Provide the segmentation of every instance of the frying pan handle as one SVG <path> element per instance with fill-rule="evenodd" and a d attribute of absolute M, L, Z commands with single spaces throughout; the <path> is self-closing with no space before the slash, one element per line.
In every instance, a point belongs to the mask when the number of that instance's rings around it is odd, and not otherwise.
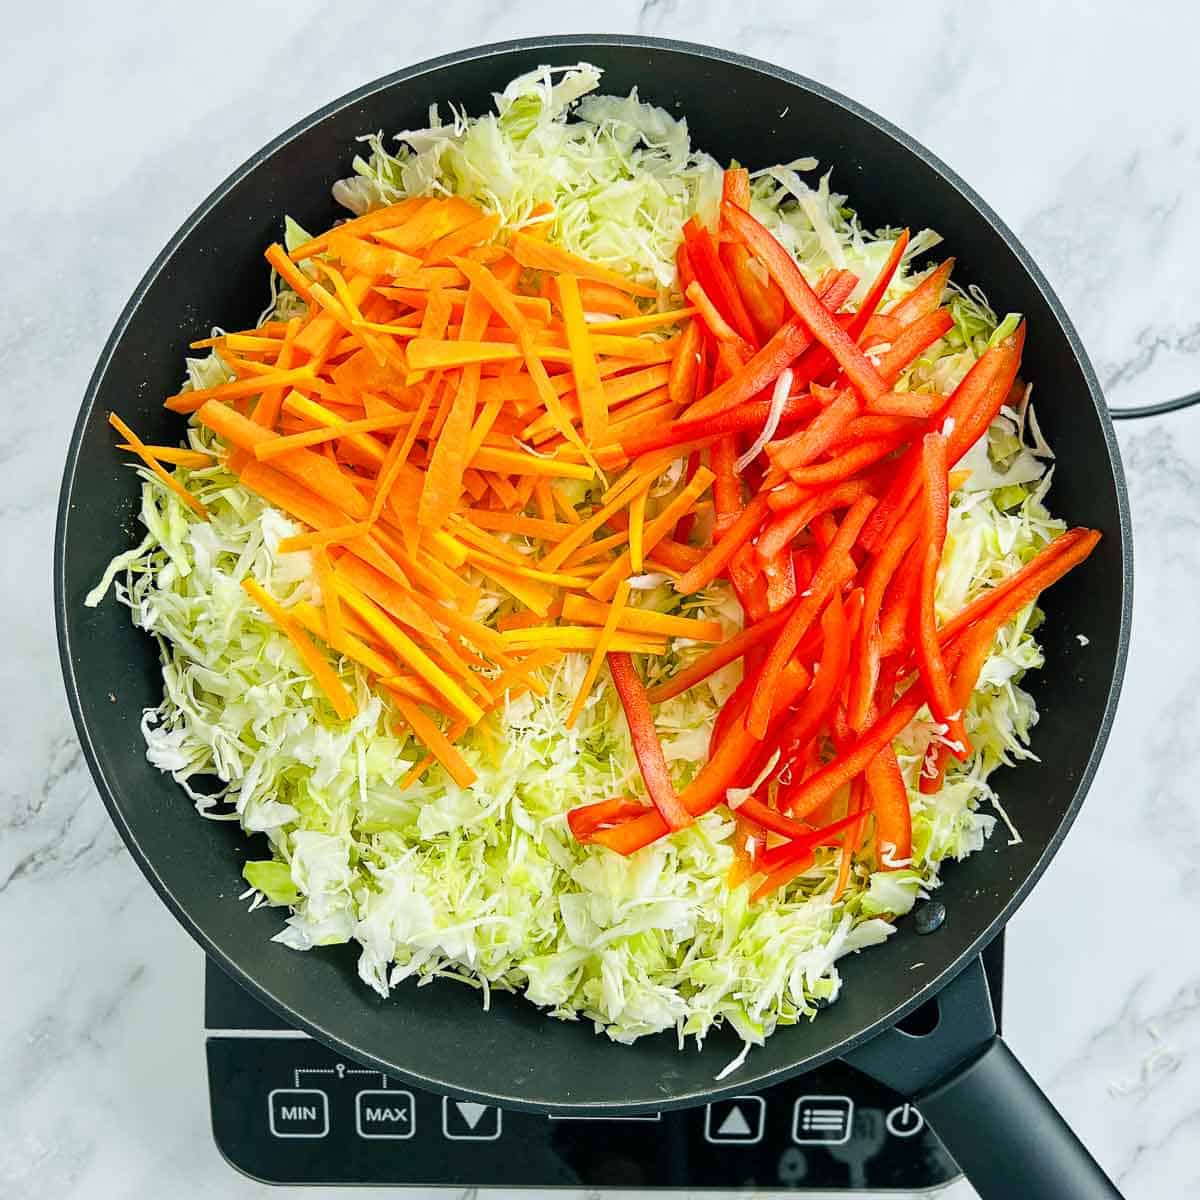
<path fill-rule="evenodd" d="M 979 1053 L 913 1099 L 983 1200 L 1121 1200 L 1121 1194 L 1001 1038 L 996 1035 Z"/>

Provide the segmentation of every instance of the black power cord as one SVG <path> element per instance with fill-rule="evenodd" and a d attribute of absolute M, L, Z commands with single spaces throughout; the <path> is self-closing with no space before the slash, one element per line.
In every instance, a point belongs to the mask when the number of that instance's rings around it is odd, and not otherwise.
<path fill-rule="evenodd" d="M 1129 420 L 1163 415 L 1182 410 L 1200 403 L 1200 391 L 1155 404 L 1131 407 L 1109 407 L 1109 415 L 1114 420 Z"/>

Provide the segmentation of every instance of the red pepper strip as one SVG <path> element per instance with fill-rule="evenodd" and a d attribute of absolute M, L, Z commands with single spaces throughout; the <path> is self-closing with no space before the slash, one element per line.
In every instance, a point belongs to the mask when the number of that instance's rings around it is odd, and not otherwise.
<path fill-rule="evenodd" d="M 749 503 L 700 562 L 683 575 L 675 584 L 676 590 L 683 594 L 695 593 L 705 587 L 723 571 L 738 550 L 756 534 L 769 509 L 765 493 L 758 493 Z"/>
<path fill-rule="evenodd" d="M 696 280 L 696 276 L 686 241 L 681 241 L 676 252 L 676 264 L 680 292 L 684 293 L 689 285 Z"/>
<path fill-rule="evenodd" d="M 860 732 L 866 723 L 877 683 L 881 657 L 880 615 L 886 590 L 904 556 L 919 534 L 924 514 L 919 504 L 914 503 L 894 534 L 874 558 L 866 573 L 863 616 L 859 644 L 859 653 L 847 710 L 847 721 L 854 732 Z"/>
<path fill-rule="evenodd" d="M 895 476 L 863 533 L 863 545 L 869 550 L 875 550 L 890 535 L 921 487 L 921 449 L 915 445 L 899 461 Z M 953 437 L 958 434 L 960 425 L 965 425 L 992 387 L 1005 360 L 1005 354 L 999 346 L 985 352 L 971 368 L 952 394 L 944 410 L 947 418 L 954 421 Z M 956 462 L 961 455 L 953 455 L 953 448 L 948 448 L 948 462 Z M 964 445 L 963 453 L 973 442 Z"/>
<path fill-rule="evenodd" d="M 997 360 L 996 370 L 988 387 L 977 397 L 974 405 L 960 418 L 953 404 L 948 408 L 948 416 L 954 420 L 954 426 L 948 434 L 947 454 L 949 465 L 954 466 L 985 433 L 1007 399 L 1017 377 L 1026 333 L 1026 325 L 1023 321 L 1013 334 L 996 346 L 990 348 L 983 356 L 994 355 Z"/>
<path fill-rule="evenodd" d="M 820 829 L 813 831 L 795 839 L 789 845 L 776 848 L 782 853 L 778 857 L 768 861 L 782 863 L 772 869 L 765 880 L 755 889 L 750 898 L 752 903 L 758 902 L 808 869 L 814 858 L 813 850 L 817 847 L 827 843 L 837 834 L 847 830 L 860 819 L 858 813 L 853 813 Z"/>
<path fill-rule="evenodd" d="M 830 351 L 850 381 L 867 400 L 889 390 L 875 367 L 845 330 L 836 322 L 809 285 L 789 252 L 749 213 L 734 205 L 722 203 L 722 216 L 763 263 L 797 315 L 812 332 L 813 337 Z"/>
<path fill-rule="evenodd" d="M 751 263 L 753 257 L 745 246 L 739 243 L 725 242 L 719 248 L 720 258 L 736 285 L 751 319 L 762 341 L 766 341 L 782 325 L 786 315 L 787 307 L 782 293 L 770 278 L 760 279 Z"/>
<path fill-rule="evenodd" d="M 586 842 L 598 828 L 641 815 L 647 807 L 639 802 L 623 798 L 615 798 L 577 807 L 567 813 L 567 821 L 572 833 L 579 842 Z"/>
<path fill-rule="evenodd" d="M 871 322 L 894 275 L 899 266 L 910 240 L 909 230 L 905 229 L 896 239 L 883 266 L 869 287 L 858 309 L 846 327 L 847 335 L 860 344 L 864 342 Z M 823 355 L 813 355 L 817 362 L 809 365 L 815 377 L 819 377 L 836 365 L 832 355 L 822 347 Z"/>
<path fill-rule="evenodd" d="M 774 556 L 761 563 L 762 574 L 766 582 L 766 600 L 768 612 L 776 613 L 791 603 L 797 592 L 794 564 L 786 545 Z M 756 556 L 762 561 L 755 548 Z"/>
<path fill-rule="evenodd" d="M 754 347 L 758 345 L 757 334 L 737 288 L 720 261 L 715 244 L 708 230 L 693 215 L 684 226 L 683 232 L 695 278 L 726 322 L 744 339 Z"/>
<path fill-rule="evenodd" d="M 789 469 L 788 473 L 792 481 L 803 487 L 813 487 L 842 481 L 857 475 L 867 467 L 882 460 L 897 449 L 902 439 L 896 436 L 865 441 L 824 462 Z"/>
<path fill-rule="evenodd" d="M 875 821 L 876 855 L 878 866 L 882 869 L 898 869 L 898 864 L 906 864 L 911 860 L 912 850 L 911 808 L 906 786 L 893 749 L 889 741 L 867 767 L 866 775 Z M 883 850 L 888 843 L 892 848 L 890 853 Z"/>
<path fill-rule="evenodd" d="M 735 661 L 761 645 L 785 624 L 798 601 L 787 609 L 764 619 L 755 625 L 747 627 L 726 641 L 715 646 L 690 665 L 647 693 L 652 703 L 660 703 L 681 694 L 706 679 L 727 664 Z M 751 674 L 747 661 L 747 677 Z"/>
<path fill-rule="evenodd" d="M 736 720 L 715 753 L 679 796 L 680 801 L 693 816 L 699 816 L 724 802 L 726 792 L 742 771 L 749 756 L 757 750 L 759 741 L 746 731 L 744 719 Z M 629 854 L 656 840 L 669 830 L 658 811 L 641 815 L 613 828 L 596 833 L 595 840 L 623 854 Z M 780 680 L 774 703 L 775 714 L 785 713 L 807 686 L 811 676 L 800 664 L 791 664 Z"/>
<path fill-rule="evenodd" d="M 821 617 L 823 644 L 820 666 L 816 669 L 811 687 L 804 697 L 798 711 L 782 729 L 776 743 L 780 756 L 776 776 L 792 767 L 791 783 L 781 785 L 778 797 L 779 807 L 785 811 L 789 809 L 788 796 L 799 784 L 794 760 L 805 751 L 824 725 L 835 699 L 849 659 L 848 631 L 845 610 L 838 596 L 834 596 L 827 605 Z"/>
<path fill-rule="evenodd" d="M 752 398 L 773 384 L 780 372 L 804 352 L 812 343 L 811 335 L 798 319 L 793 318 L 784 323 L 737 374 L 686 410 L 683 416 L 690 421 L 713 416 Z M 853 285 L 839 276 L 818 292 L 821 302 L 834 310 L 842 304 L 853 289 Z"/>
<path fill-rule="evenodd" d="M 733 435 L 719 437 L 710 451 L 711 468 L 714 474 L 713 491 L 714 518 L 713 537 L 720 538 L 735 521 L 743 509 L 741 484 L 736 469 L 737 448 Z"/>
<path fill-rule="evenodd" d="M 723 172 L 722 199 L 727 200 L 748 209 L 750 202 L 750 184 L 749 173 L 747 169 L 730 167 Z"/>
<path fill-rule="evenodd" d="M 676 420 L 659 429 L 621 440 L 622 450 L 628 458 L 692 439 L 702 432 L 711 434 L 732 433 L 750 430 L 758 431 L 764 424 L 769 414 L 771 400 L 750 400 L 711 418 L 694 421 Z M 780 424 L 784 425 L 813 416 L 820 408 L 819 402 L 809 393 L 788 396 L 780 413 Z"/>
<path fill-rule="evenodd" d="M 791 812 L 799 818 L 805 817 L 818 808 L 843 786 L 864 771 L 884 747 L 888 745 L 913 718 L 925 703 L 924 689 L 919 680 L 888 710 L 873 724 L 854 746 L 828 763 L 803 782 L 791 799 Z"/>
<path fill-rule="evenodd" d="M 670 365 L 668 376 L 668 397 L 672 404 L 682 407 L 693 402 L 697 395 L 696 386 L 701 350 L 702 330 L 699 323 L 691 320 L 680 337 L 675 355 Z"/>
<path fill-rule="evenodd" d="M 692 816 L 680 802 L 673 787 L 644 687 L 627 652 L 609 652 L 607 658 L 610 672 L 627 720 L 636 757 L 650 798 L 662 819 L 671 830 L 683 828 L 692 822 Z"/>
<path fill-rule="evenodd" d="M 902 393 L 888 392 L 867 404 L 868 413 L 884 415 L 894 415 L 918 418 L 928 418 L 940 411 L 946 405 L 946 397 L 938 393 Z"/>
<path fill-rule="evenodd" d="M 955 264 L 955 258 L 949 258 L 931 271 L 908 295 L 895 303 L 886 310 L 886 314 L 900 320 L 902 324 L 908 325 L 936 310 L 940 305 L 945 287 Z"/>
<path fill-rule="evenodd" d="M 837 395 L 828 406 L 819 412 L 807 428 L 785 439 L 768 442 L 765 448 L 772 465 L 782 471 L 812 463 L 827 450 L 846 427 L 860 413 L 860 401 L 853 391 L 846 389 Z"/>
<path fill-rule="evenodd" d="M 802 638 L 832 596 L 858 568 L 849 556 L 864 522 L 875 502 L 869 495 L 859 498 L 846 514 L 836 536 L 824 555 L 807 590 L 771 648 L 761 674 L 747 717 L 747 727 L 756 737 L 765 737 L 772 704 L 772 697 L 784 668 Z"/>
<path fill-rule="evenodd" d="M 717 714 L 709 739 L 708 756 L 712 757 L 730 729 L 733 722 L 743 714 L 749 703 L 756 681 L 754 674 L 747 670 L 744 677 L 728 698 Z"/>
<path fill-rule="evenodd" d="M 864 347 L 880 342 L 890 342 L 900 335 L 904 327 L 894 316 L 881 314 L 874 314 L 868 321 L 863 329 L 859 341 Z"/>
<path fill-rule="evenodd" d="M 880 374 L 890 385 L 894 384 L 910 365 L 953 326 L 953 317 L 947 309 L 936 309 L 903 328 L 892 341 L 889 349 L 878 355 Z"/>
<path fill-rule="evenodd" d="M 743 362 L 751 357 L 756 347 L 740 335 L 724 318 L 698 280 L 689 284 L 685 292 L 685 296 L 689 303 L 696 308 L 699 319 L 703 321 L 710 335 L 722 342 L 728 342 L 736 347 Z"/>
<path fill-rule="evenodd" d="M 939 644 L 935 611 L 936 578 L 944 546 L 948 513 L 947 460 L 947 439 L 939 433 L 930 433 L 923 438 L 922 461 L 924 480 L 923 556 L 920 587 L 918 594 L 916 620 L 918 660 L 934 718 L 949 727 L 948 738 L 961 744 L 960 758 L 965 757 L 969 747 L 960 711 L 955 708 L 948 675 Z"/>
<path fill-rule="evenodd" d="M 962 658 L 954 676 L 953 691 L 955 705 L 965 709 L 1000 628 L 1028 603 L 1090 554 L 1101 536 L 1095 531 L 1072 529 L 1050 544 L 1023 568 L 967 606 L 940 631 L 941 638 L 955 637 L 961 629 L 968 629 L 962 639 Z M 923 793 L 933 794 L 940 789 L 949 756 L 949 748 L 939 742 L 921 772 L 920 786 Z"/>
<path fill-rule="evenodd" d="M 899 436 L 912 436 L 926 431 L 924 421 L 907 416 L 895 415 L 868 414 L 856 418 L 850 422 L 830 447 L 831 452 L 848 445 L 852 445 L 863 440 Z M 945 402 L 945 397 L 939 397 L 943 406 Z"/>
<path fill-rule="evenodd" d="M 1031 560 L 1016 572 L 981 594 L 946 622 L 939 633 L 945 639 L 953 638 L 968 625 L 983 618 L 1002 604 L 1005 611 L 1016 612 L 1041 591 L 1088 557 L 1102 535 L 1097 531 L 1076 527 L 1065 532 L 1045 547 Z M 1026 598 L 1009 610 L 1007 598 L 1015 592 Z"/>
<path fill-rule="evenodd" d="M 777 516 L 760 535 L 756 544 L 756 551 L 762 559 L 772 559 L 821 514 L 848 507 L 868 492 L 868 485 L 863 480 L 853 480 L 807 495 L 796 485 L 797 492 L 803 497 L 796 507 Z"/>
<path fill-rule="evenodd" d="M 914 547 L 904 559 L 894 575 L 886 596 L 880 619 L 880 654 L 882 659 L 903 652 L 907 655 L 912 646 L 909 632 L 910 620 L 916 601 L 923 565 L 923 555 L 918 547 Z"/>
<path fill-rule="evenodd" d="M 838 876 L 832 900 L 835 904 L 843 893 L 848 882 L 854 855 L 861 843 L 863 826 L 866 816 L 864 801 L 865 782 L 862 776 L 852 781 L 848 809 L 849 815 L 855 817 L 855 823 L 849 827 L 843 841 L 839 862 Z"/>
<path fill-rule="evenodd" d="M 688 543 L 696 518 L 695 510 L 684 514 L 676 524 L 673 534 L 673 540 L 680 543 Z M 701 465 L 701 452 L 694 449 L 688 458 L 685 476 L 685 482 L 690 483 Z"/>
<path fill-rule="evenodd" d="M 756 622 L 768 615 L 769 609 L 766 582 L 752 545 L 746 544 L 740 547 L 728 565 L 727 574 L 749 622 Z"/>

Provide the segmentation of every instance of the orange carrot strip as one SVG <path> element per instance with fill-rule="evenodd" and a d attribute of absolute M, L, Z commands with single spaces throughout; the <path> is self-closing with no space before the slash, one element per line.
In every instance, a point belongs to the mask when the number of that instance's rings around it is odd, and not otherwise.
<path fill-rule="evenodd" d="M 340 718 L 349 721 L 357 714 L 357 706 L 335 672 L 306 634 L 284 608 L 251 577 L 242 579 L 242 587 L 276 623 L 292 643 Z"/>
<path fill-rule="evenodd" d="M 688 306 L 678 309 L 644 314 L 636 317 L 629 317 L 611 321 L 589 323 L 589 331 L 594 334 L 628 334 L 639 333 L 665 326 L 679 323 L 692 316 L 698 311 L 695 307 Z"/>
<path fill-rule="evenodd" d="M 342 576 L 335 575 L 336 585 L 341 597 L 380 637 L 383 642 L 405 663 L 441 695 L 473 725 L 483 716 L 483 709 L 368 597 Z"/>
<path fill-rule="evenodd" d="M 579 463 L 566 462 L 558 458 L 543 457 L 519 451 L 508 450 L 482 445 L 473 457 L 472 464 L 477 469 L 511 475 L 536 476 L 582 480 L 592 480 L 594 473 L 591 468 Z"/>
<path fill-rule="evenodd" d="M 598 529 L 615 513 L 630 503 L 635 495 L 649 488 L 653 482 L 653 478 L 647 477 L 635 483 L 634 489 L 627 489 L 613 499 L 596 510 L 590 517 L 576 525 L 573 531 L 548 552 L 542 559 L 540 564 L 543 569 L 552 570 L 562 565 L 573 552 L 585 544 Z"/>
<path fill-rule="evenodd" d="M 432 243 L 424 253 L 424 264 L 429 267 L 448 263 L 452 257 L 463 253 L 471 247 L 487 241 L 494 237 L 499 227 L 500 219 L 498 214 L 493 213 L 483 215 L 463 225 Z"/>
<path fill-rule="evenodd" d="M 586 323 L 577 279 L 573 274 L 565 273 L 556 278 L 571 358 L 585 438 L 593 445 L 597 445 L 603 436 L 608 420 L 607 403 L 602 386 L 592 341 Z"/>
<path fill-rule="evenodd" d="M 672 637 L 682 637 L 700 641 L 721 642 L 725 636 L 719 621 L 690 618 L 625 606 L 620 615 L 619 628 L 630 631 Z M 564 619 L 581 621 L 593 624 L 604 624 L 612 610 L 612 606 L 580 595 L 570 593 L 564 596 L 562 614 Z"/>
<path fill-rule="evenodd" d="M 713 473 L 703 466 L 678 494 L 646 525 L 644 533 L 644 549 L 647 554 L 673 530 L 678 520 L 689 511 L 714 479 Z M 595 599 L 607 600 L 611 597 L 618 581 L 628 573 L 630 568 L 630 556 L 628 550 L 617 558 L 614 562 L 587 590 Z"/>
<path fill-rule="evenodd" d="M 304 366 L 245 379 L 241 379 L 210 388 L 193 390 L 177 393 L 167 398 L 164 404 L 171 411 L 181 413 L 195 412 L 209 400 L 228 401 L 246 398 L 260 393 L 270 387 L 280 387 L 292 384 L 301 384 L 314 377 L 313 367 L 309 364 Z"/>
<path fill-rule="evenodd" d="M 504 634 L 506 641 L 513 649 L 524 648 L 555 648 L 568 651 L 578 651 L 594 649 L 602 635 L 602 627 L 568 626 L 560 625 L 510 630 Z M 636 653 L 663 654 L 666 647 L 665 640 L 651 635 L 618 631 L 613 637 L 609 645 L 609 650 Z"/>
<path fill-rule="evenodd" d="M 566 728 L 573 728 L 594 685 L 601 666 L 616 634 L 620 620 L 628 600 L 630 589 L 628 581 L 622 581 L 603 621 L 600 636 L 597 640 L 583 681 L 576 696 L 566 722 Z"/>
<path fill-rule="evenodd" d="M 312 291 L 313 283 L 288 257 L 283 247 L 277 243 L 272 243 L 265 252 L 265 257 L 280 277 L 295 292 L 309 302 L 313 300 Z"/>
<path fill-rule="evenodd" d="M 522 232 L 516 232 L 511 238 L 509 248 L 514 257 L 521 266 L 529 269 L 554 272 L 559 274 L 568 273 L 605 284 L 634 296 L 653 298 L 658 294 L 655 289 L 631 281 L 619 273 Z"/>
<path fill-rule="evenodd" d="M 352 540 L 370 532 L 371 526 L 369 522 L 361 522 L 311 531 L 307 533 L 290 536 L 279 541 L 277 549 L 282 554 L 314 549 Z"/>
<path fill-rule="evenodd" d="M 147 446 L 116 413 L 110 412 L 108 416 L 109 423 L 124 437 L 133 451 L 165 486 L 179 496 L 201 519 L 208 520 L 210 515 L 204 505 L 194 496 L 171 474 L 166 471 Z"/>
<path fill-rule="evenodd" d="M 144 449 L 160 462 L 164 462 L 194 470 L 211 468 L 216 462 L 215 456 L 207 452 L 178 447 L 143 444 Z M 133 444 L 128 442 L 119 442 L 117 448 L 125 451 L 136 452 Z"/>
<path fill-rule="evenodd" d="M 260 443 L 254 447 L 255 456 L 262 462 L 293 450 L 311 446 L 355 434 L 400 428 L 409 424 L 413 415 L 405 412 L 387 416 L 374 417 L 348 422 L 343 422 L 282 437 L 276 441 Z"/>
<path fill-rule="evenodd" d="M 356 218 L 350 219 L 330 230 L 299 245 L 288 254 L 293 261 L 301 261 L 324 251 L 331 236 L 338 232 L 366 235 L 400 224 L 414 215 L 416 211 L 430 201 L 424 197 L 413 197 L 383 208 L 373 210 Z"/>
<path fill-rule="evenodd" d="M 469 787 L 476 781 L 477 775 L 445 735 L 430 718 L 425 715 L 416 704 L 393 687 L 388 687 L 393 700 L 414 733 L 460 787 Z"/>

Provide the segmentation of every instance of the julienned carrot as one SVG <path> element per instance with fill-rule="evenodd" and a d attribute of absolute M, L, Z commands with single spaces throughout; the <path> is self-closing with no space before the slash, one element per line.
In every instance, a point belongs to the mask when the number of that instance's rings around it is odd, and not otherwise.
<path fill-rule="evenodd" d="M 395 689 L 390 687 L 392 699 L 403 715 L 414 734 L 445 769 L 459 786 L 465 788 L 471 786 L 477 779 L 476 773 L 435 723 L 421 711 L 417 704 Z"/>
<path fill-rule="evenodd" d="M 719 622 L 663 613 L 650 609 L 623 607 L 618 612 L 618 626 L 628 631 L 717 642 L 724 636 Z M 609 605 L 587 597 L 570 593 L 564 597 L 563 618 L 578 621 L 604 624 L 617 606 L 615 600 Z"/>
<path fill-rule="evenodd" d="M 194 470 L 204 469 L 214 466 L 216 462 L 215 456 L 207 452 L 168 446 L 142 444 L 142 448 L 160 463 L 168 463 Z M 131 442 L 117 443 L 118 449 L 134 452 L 135 448 Z"/>
<path fill-rule="evenodd" d="M 593 446 L 601 443 L 608 421 L 607 406 L 590 334 L 587 327 L 577 279 L 573 274 L 563 273 L 557 277 L 559 295 L 585 437 Z"/>
<path fill-rule="evenodd" d="M 275 622 L 293 644 L 340 718 L 349 721 L 357 714 L 357 706 L 328 662 L 296 622 L 290 617 L 285 609 L 250 576 L 242 580 L 243 588 Z"/>
<path fill-rule="evenodd" d="M 629 583 L 626 579 L 619 585 L 614 599 L 603 620 L 600 636 L 597 640 L 583 680 L 566 721 L 566 728 L 573 728 L 593 687 L 601 666 L 608 654 L 626 606 L 630 591 Z M 564 604 L 564 617 L 568 619 L 573 615 L 566 613 Z"/>
<path fill-rule="evenodd" d="M 306 448 L 353 434 L 370 433 L 407 426 L 412 420 L 411 414 L 399 413 L 393 415 L 368 418 L 356 421 L 344 422 L 279 438 L 273 441 L 254 445 L 254 454 L 262 462 L 295 449 Z"/>
<path fill-rule="evenodd" d="M 203 520 L 208 520 L 209 514 L 205 506 L 176 479 L 172 474 L 168 473 L 146 445 L 116 413 L 110 412 L 108 416 L 109 423 L 124 437 L 133 451 L 163 484 L 178 496 Z"/>
<path fill-rule="evenodd" d="M 655 289 L 633 282 L 619 273 L 571 253 L 526 233 L 516 232 L 510 240 L 509 247 L 520 266 L 535 270 L 550 271 L 560 274 L 567 273 L 605 284 L 634 296 L 654 298 L 657 294 Z"/>
<path fill-rule="evenodd" d="M 242 399 L 261 393 L 264 389 L 304 383 L 315 376 L 310 363 L 303 366 L 243 379 L 205 389 L 195 389 L 175 394 L 165 401 L 165 407 L 177 413 L 191 413 L 197 411 L 207 400 L 219 400 L 226 401 Z"/>

